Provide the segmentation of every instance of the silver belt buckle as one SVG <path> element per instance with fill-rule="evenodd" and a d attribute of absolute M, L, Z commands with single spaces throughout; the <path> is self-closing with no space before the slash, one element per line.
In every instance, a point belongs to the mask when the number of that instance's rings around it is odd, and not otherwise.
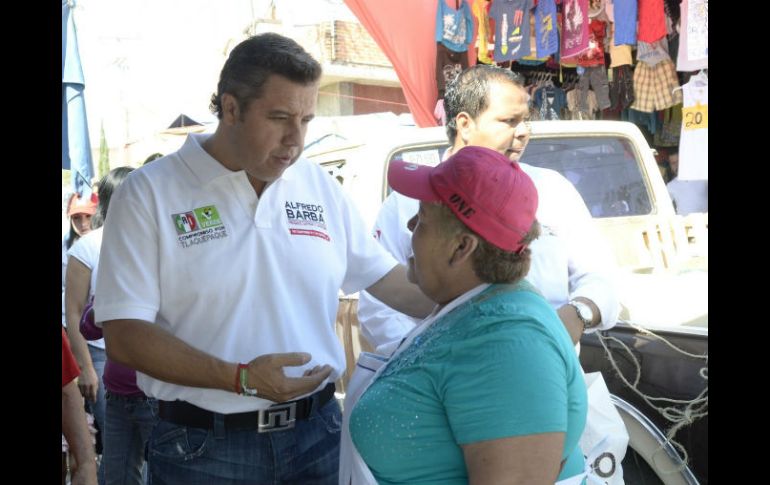
<path fill-rule="evenodd" d="M 264 410 L 259 410 L 258 423 L 258 432 L 262 433 L 278 431 L 294 428 L 295 424 L 296 406 L 296 402 L 289 402 L 291 403 L 278 404 Z"/>

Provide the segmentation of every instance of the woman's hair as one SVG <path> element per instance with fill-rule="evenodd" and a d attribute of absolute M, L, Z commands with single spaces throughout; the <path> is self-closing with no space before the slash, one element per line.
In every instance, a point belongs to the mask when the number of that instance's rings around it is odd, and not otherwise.
<path fill-rule="evenodd" d="M 69 249 L 74 243 L 80 237 L 75 230 L 71 218 L 69 220 L 69 232 L 66 239 L 66 248 Z"/>
<path fill-rule="evenodd" d="M 429 204 L 438 208 L 439 224 L 443 235 L 449 237 L 461 232 L 466 232 L 478 236 L 479 244 L 472 256 L 472 267 L 477 277 L 486 283 L 514 283 L 524 278 L 530 269 L 531 261 L 531 250 L 528 246 L 541 234 L 539 222 L 535 220 L 526 235 L 519 242 L 528 245 L 518 253 L 501 249 L 491 244 L 457 218 L 451 210 L 446 205 L 439 203 Z"/>
<path fill-rule="evenodd" d="M 92 219 L 92 229 L 96 229 L 102 226 L 105 222 L 111 197 L 116 189 L 135 168 L 124 166 L 113 169 L 98 182 L 99 192 L 99 200 L 96 212 Z"/>

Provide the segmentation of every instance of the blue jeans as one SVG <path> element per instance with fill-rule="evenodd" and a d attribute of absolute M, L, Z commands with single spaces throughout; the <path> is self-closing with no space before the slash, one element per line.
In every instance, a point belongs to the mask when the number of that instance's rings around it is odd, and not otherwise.
<path fill-rule="evenodd" d="M 87 402 L 90 409 L 99 428 L 102 439 L 102 444 L 104 448 L 105 413 L 105 396 L 103 380 L 103 376 L 106 359 L 106 351 L 91 345 L 87 345 L 98 380 L 97 398 L 95 402 Z M 103 464 L 100 464 L 97 476 L 99 485 L 105 485 L 104 468 Z"/>
<path fill-rule="evenodd" d="M 307 420 L 297 420 L 294 429 L 259 434 L 256 430 L 228 430 L 224 428 L 223 414 L 216 414 L 214 429 L 208 429 L 180 426 L 161 419 L 152 434 L 149 445 L 149 485 L 277 485 L 281 484 L 326 485 L 338 485 L 338 476 L 341 412 L 336 399 L 332 399 L 320 409 L 313 409 Z"/>
<path fill-rule="evenodd" d="M 103 436 L 104 447 L 102 461 L 106 481 L 106 485 L 143 485 L 142 472 L 145 461 L 145 449 L 152 431 L 158 420 L 158 405 L 155 399 L 143 396 L 133 397 L 114 394 L 107 391 L 106 396 L 105 430 Z"/>

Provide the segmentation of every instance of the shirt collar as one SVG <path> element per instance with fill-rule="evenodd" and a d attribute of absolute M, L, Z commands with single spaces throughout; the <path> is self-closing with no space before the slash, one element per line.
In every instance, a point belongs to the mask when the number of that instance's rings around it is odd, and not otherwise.
<path fill-rule="evenodd" d="M 179 150 L 179 155 L 198 180 L 202 187 L 221 177 L 244 172 L 243 170 L 233 171 L 225 167 L 223 164 L 212 157 L 203 149 L 202 144 L 213 134 L 188 134 L 186 141 Z M 301 157 L 291 166 L 287 168 L 278 180 L 290 180 L 294 179 L 296 170 L 296 165 L 304 161 Z"/>

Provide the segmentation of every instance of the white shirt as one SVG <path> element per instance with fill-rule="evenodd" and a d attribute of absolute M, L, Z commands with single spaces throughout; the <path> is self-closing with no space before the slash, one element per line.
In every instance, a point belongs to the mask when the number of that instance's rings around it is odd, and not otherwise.
<path fill-rule="evenodd" d="M 96 288 L 96 279 L 98 271 L 98 263 L 102 239 L 102 227 L 91 231 L 77 240 L 71 247 L 68 252 L 69 256 L 73 257 L 85 265 L 91 272 L 88 297 L 93 296 Z M 87 341 L 88 345 L 105 350 L 105 343 L 103 338 L 100 339 Z"/>
<path fill-rule="evenodd" d="M 693 76 L 690 81 L 682 86 L 683 98 L 683 117 L 680 138 L 678 179 L 683 180 L 708 180 L 708 84 L 706 80 Z"/>
<path fill-rule="evenodd" d="M 536 216 L 542 227 L 542 235 L 531 244 L 532 264 L 527 278 L 543 295 L 555 310 L 577 296 L 587 297 L 596 304 L 602 316 L 600 324 L 588 331 L 605 330 L 615 325 L 620 311 L 620 305 L 614 282 L 616 277 L 612 250 L 599 233 L 583 200 L 572 184 L 556 171 L 520 163 L 522 168 L 532 179 L 540 196 Z M 409 219 L 416 214 L 419 206 L 418 201 L 393 192 L 384 201 L 373 230 L 375 237 L 400 263 L 405 264 L 411 253 L 411 235 L 406 226 Z M 415 320 L 390 308 L 366 292 L 360 292 L 358 315 L 364 337 L 377 349 L 384 348 L 393 340 L 398 340 L 415 325 Z"/>
<path fill-rule="evenodd" d="M 345 369 L 344 353 L 334 329 L 340 287 L 349 294 L 375 283 L 397 264 L 367 233 L 363 220 L 337 182 L 316 164 L 301 158 L 257 197 L 244 171 L 231 171 L 209 156 L 200 146 L 208 135 L 190 135 L 180 150 L 130 174 L 111 199 L 110 216 L 106 224 L 95 303 L 95 320 L 136 319 L 153 322 L 187 343 L 225 361 L 245 363 L 264 353 L 311 352 L 312 360 L 303 367 L 285 367 L 287 376 L 295 377 L 317 365 L 330 364 L 334 370 L 329 380 L 336 380 Z M 183 400 L 211 411 L 223 413 L 244 412 L 267 408 L 272 402 L 220 390 L 187 387 L 164 382 L 137 372 L 137 384 L 147 395 L 164 400 Z"/>
<path fill-rule="evenodd" d="M 677 176 L 667 184 L 668 191 L 675 205 L 677 214 L 686 215 L 692 213 L 703 213 L 708 212 L 708 180 L 680 180 Z"/>

